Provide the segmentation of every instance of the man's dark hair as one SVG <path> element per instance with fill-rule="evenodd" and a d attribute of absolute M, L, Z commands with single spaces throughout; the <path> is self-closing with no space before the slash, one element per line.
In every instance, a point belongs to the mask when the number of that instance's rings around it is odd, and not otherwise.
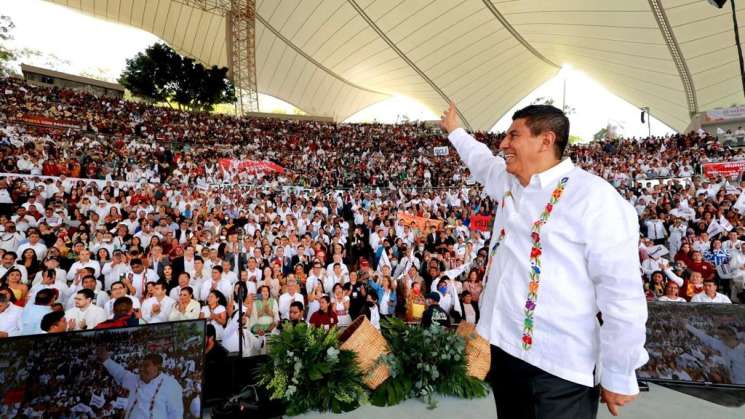
<path fill-rule="evenodd" d="M 295 307 L 299 309 L 302 314 L 304 310 L 304 306 L 302 302 L 297 301 L 293 301 L 290 306 L 290 308 L 293 307 Z"/>
<path fill-rule="evenodd" d="M 163 361 L 161 355 L 153 353 L 149 354 L 146 354 L 142 361 L 148 361 L 155 365 L 159 367 L 161 367 Z"/>
<path fill-rule="evenodd" d="M 55 294 L 54 290 L 49 288 L 45 288 L 37 292 L 34 303 L 36 305 L 46 306 L 51 304 Z"/>
<path fill-rule="evenodd" d="M 124 315 L 128 314 L 132 310 L 133 304 L 131 298 L 124 296 L 116 299 L 113 305 L 113 311 L 114 315 Z"/>
<path fill-rule="evenodd" d="M 536 136 L 550 130 L 555 133 L 556 139 L 554 144 L 557 157 L 561 158 L 568 143 L 570 125 L 567 116 L 559 109 L 550 105 L 531 105 L 515 112 L 512 117 L 513 121 L 519 119 L 525 119 L 525 124 L 530 130 L 532 135 Z"/>
<path fill-rule="evenodd" d="M 96 297 L 93 291 L 89 289 L 82 289 L 78 291 L 77 294 L 81 294 L 86 298 L 91 300 Z"/>
<path fill-rule="evenodd" d="M 41 326 L 40 324 L 42 330 L 48 332 L 50 328 L 64 318 L 65 314 L 63 311 L 53 311 L 48 313 L 43 317 L 41 321 Z"/>
<path fill-rule="evenodd" d="M 223 267 L 219 265 L 216 265 L 212 267 L 212 270 L 215 270 L 221 273 L 223 272 Z"/>

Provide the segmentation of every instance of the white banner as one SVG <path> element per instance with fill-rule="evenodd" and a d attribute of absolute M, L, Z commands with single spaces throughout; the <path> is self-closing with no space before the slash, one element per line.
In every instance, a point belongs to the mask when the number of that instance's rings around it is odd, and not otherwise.
<path fill-rule="evenodd" d="M 71 182 L 76 183 L 81 181 L 87 184 L 95 182 L 99 190 L 105 187 L 106 183 L 109 182 L 113 185 L 117 185 L 121 187 L 125 186 L 128 187 L 133 187 L 138 185 L 138 183 L 118 180 L 111 180 L 111 181 L 95 179 L 85 178 L 65 177 L 64 182 Z M 37 179 L 43 180 L 48 179 L 58 180 L 62 178 L 55 176 L 50 176 L 34 175 L 2 172 L 0 175 L 0 179 L 9 178 L 14 178 Z"/>
<path fill-rule="evenodd" d="M 449 155 L 449 147 L 447 146 L 438 146 L 440 147 L 435 147 L 433 148 L 433 152 L 434 156 L 445 156 Z"/>
<path fill-rule="evenodd" d="M 716 109 L 705 112 L 703 124 L 708 124 L 733 120 L 745 118 L 745 106 L 737 106 L 735 107 L 726 108 L 720 109 Z"/>
<path fill-rule="evenodd" d="M 739 196 L 733 207 L 734 210 L 741 214 L 745 214 L 745 191 L 743 191 Z"/>

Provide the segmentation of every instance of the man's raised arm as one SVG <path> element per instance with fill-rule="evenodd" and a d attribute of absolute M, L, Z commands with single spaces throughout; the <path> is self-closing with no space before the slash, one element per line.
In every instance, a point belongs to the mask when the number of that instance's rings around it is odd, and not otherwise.
<path fill-rule="evenodd" d="M 476 140 L 461 127 L 459 123 L 455 104 L 451 102 L 448 109 L 441 115 L 440 127 L 448 133 L 448 138 L 458 153 L 461 159 L 468 168 L 475 180 L 483 185 L 486 193 L 494 199 L 501 199 L 501 192 L 498 188 L 497 177 L 505 171 L 505 162 L 503 158 L 493 155 L 487 145 Z"/>

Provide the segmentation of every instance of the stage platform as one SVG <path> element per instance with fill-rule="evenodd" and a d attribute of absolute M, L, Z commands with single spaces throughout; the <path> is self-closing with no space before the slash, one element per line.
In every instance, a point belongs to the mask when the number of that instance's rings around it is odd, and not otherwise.
<path fill-rule="evenodd" d="M 633 419 L 745 419 L 745 406 L 735 407 L 724 407 L 659 385 L 649 384 L 650 391 L 640 394 L 639 398 L 629 406 L 622 408 L 620 418 Z M 440 399 L 436 409 L 429 411 L 424 403 L 412 399 L 392 408 L 381 408 L 367 405 L 349 413 L 337 415 L 331 414 L 310 413 L 294 417 L 300 419 L 336 418 L 353 419 L 407 419 L 414 418 L 481 419 L 496 418 L 495 406 L 492 395 L 485 399 L 469 400 L 450 398 Z M 601 403 L 598 418 L 613 418 Z"/>

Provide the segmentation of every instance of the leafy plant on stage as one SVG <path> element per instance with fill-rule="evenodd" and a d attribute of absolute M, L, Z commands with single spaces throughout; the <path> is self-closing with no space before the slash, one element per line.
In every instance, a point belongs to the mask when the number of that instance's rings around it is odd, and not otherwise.
<path fill-rule="evenodd" d="M 272 399 L 280 399 L 286 403 L 287 414 L 296 415 L 310 410 L 329 411 L 336 413 L 354 410 L 367 400 L 367 395 L 357 363 L 356 356 L 353 352 L 339 349 L 338 333 L 333 329 L 328 331 L 301 323 L 295 326 L 289 326 L 280 334 L 269 338 L 269 354 L 271 361 L 260 365 L 258 372 L 258 382 L 270 391 Z"/>
<path fill-rule="evenodd" d="M 378 387 L 371 395 L 370 400 L 373 405 L 382 406 L 389 406 L 397 404 L 410 397 L 420 398 L 428 403 L 430 408 L 435 407 L 434 394 L 453 396 L 463 398 L 474 398 L 487 396 L 488 391 L 485 383 L 467 374 L 467 361 L 465 355 L 465 342 L 462 337 L 444 328 L 434 325 L 428 328 L 406 325 L 402 320 L 395 318 L 381 320 L 381 329 L 391 349 L 390 354 L 381 356 L 378 361 L 386 363 L 390 369 L 391 377 Z"/>

